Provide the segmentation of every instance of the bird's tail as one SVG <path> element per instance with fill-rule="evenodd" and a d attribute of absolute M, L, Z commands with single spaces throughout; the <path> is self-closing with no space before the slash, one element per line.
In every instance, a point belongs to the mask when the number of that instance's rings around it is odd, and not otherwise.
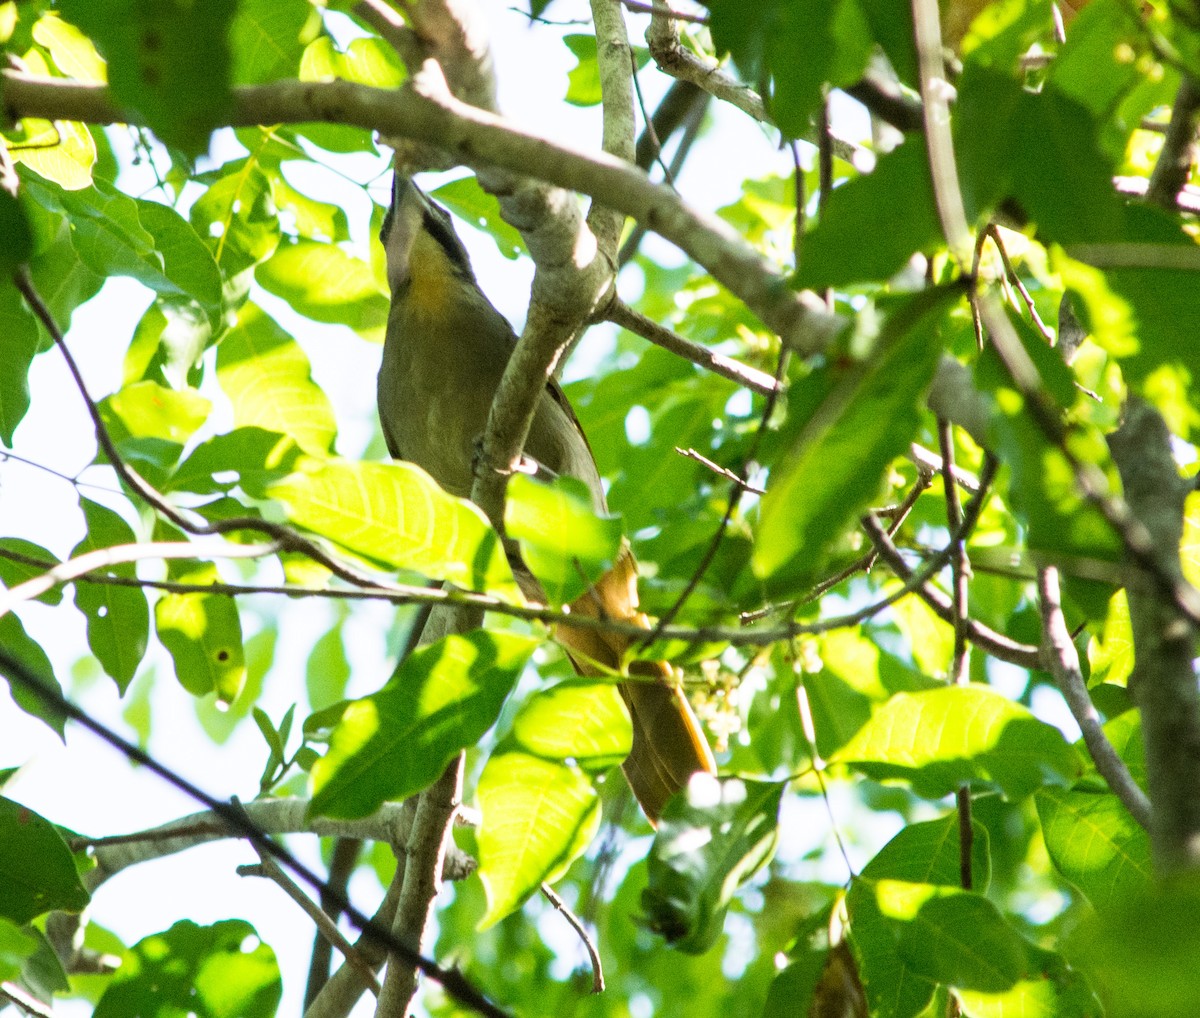
<path fill-rule="evenodd" d="M 656 825 L 668 798 L 685 787 L 692 775 L 699 772 L 716 774 L 715 760 L 699 722 L 667 663 L 635 660 L 628 669 L 630 677 L 617 685 L 631 716 L 633 731 L 632 749 L 622 767 L 633 792 L 650 822 Z M 571 605 L 572 614 L 596 619 L 629 622 L 649 630 L 648 618 L 638 610 L 636 562 L 626 545 L 611 570 Z M 565 646 L 580 675 L 605 675 L 621 669 L 632 638 L 623 634 L 564 625 L 557 627 L 557 636 Z"/>

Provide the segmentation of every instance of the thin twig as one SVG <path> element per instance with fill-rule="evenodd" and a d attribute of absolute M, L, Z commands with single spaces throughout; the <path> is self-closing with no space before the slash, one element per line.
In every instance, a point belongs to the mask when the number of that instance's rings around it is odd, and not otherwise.
<path fill-rule="evenodd" d="M 592 938 L 581 921 L 547 882 L 543 882 L 540 887 L 543 894 L 551 904 L 564 918 L 576 933 L 582 942 L 589 957 L 592 974 L 592 994 L 598 994 L 604 991 L 605 983 L 601 958 Z"/>
<path fill-rule="evenodd" d="M 321 936 L 338 951 L 357 972 L 373 995 L 379 997 L 380 985 L 372 966 L 362 959 L 355 948 L 338 929 L 336 923 L 291 880 L 270 856 L 259 850 L 260 864 L 237 866 L 237 873 L 242 876 L 255 876 L 270 879 L 310 917 Z"/>
<path fill-rule="evenodd" d="M 1032 297 L 1014 267 L 1010 259 L 998 227 L 995 223 L 990 223 L 983 234 L 990 238 L 1000 254 L 1006 275 L 1021 297 L 1037 329 L 1051 346 L 1055 345 L 1056 335 L 1053 329 L 1049 328 L 1040 316 Z"/>
<path fill-rule="evenodd" d="M 777 360 L 774 380 L 777 386 L 767 396 L 746 456 L 741 475 L 733 485 L 721 520 L 699 562 L 679 595 L 643 640 L 641 646 L 647 647 L 654 643 L 682 610 L 687 601 L 697 588 L 715 557 L 734 514 L 746 489 L 749 467 L 755 458 L 777 403 L 782 381 L 789 361 L 789 351 L 782 347 Z"/>
<path fill-rule="evenodd" d="M 0 997 L 6 998 L 14 1005 L 37 1018 L 57 1018 L 52 1008 L 12 981 L 5 981 L 0 984 Z"/>
<path fill-rule="evenodd" d="M 859 572 L 870 572 L 879 556 L 878 549 L 874 548 L 837 573 L 819 582 L 805 597 L 803 603 L 809 603 L 823 595 L 828 590 Z M 890 520 L 888 536 L 893 537 L 897 534 L 919 498 L 928 488 L 931 483 L 932 475 L 919 469 L 916 481 L 906 494 L 902 502 L 888 513 Z M 883 515 L 876 511 L 873 515 Z"/>
<path fill-rule="evenodd" d="M 222 541 L 218 542 L 149 542 L 120 545 L 97 549 L 55 565 L 43 574 L 0 593 L 0 616 L 5 615 L 17 605 L 79 577 L 106 567 L 149 559 L 161 559 L 258 558 L 277 553 L 282 547 L 277 543 L 262 545 L 238 545 Z"/>
<path fill-rule="evenodd" d="M 658 9 L 651 3 L 645 3 L 638 0 L 621 0 L 622 5 L 628 10 L 635 13 L 656 14 Z M 672 19 L 701 25 L 709 24 L 709 16 L 672 10 L 671 15 Z"/>
<path fill-rule="evenodd" d="M 304 996 L 305 1010 L 310 1007 L 330 978 L 333 946 L 332 942 L 318 931 L 314 938 Z M 358 863 L 363 841 L 356 838 L 339 837 L 334 840 L 327 875 L 327 882 L 345 891 Z M 336 928 L 339 912 L 335 904 L 323 894 L 318 903 L 321 914 L 330 916 Z M 375 968 L 356 951 L 357 964 L 366 964 L 370 973 L 374 976 Z"/>
<path fill-rule="evenodd" d="M 716 463 L 693 448 L 684 449 L 676 445 L 675 452 L 685 457 L 696 461 L 718 475 L 740 486 L 744 491 L 757 495 L 765 495 L 765 489 L 753 485 L 734 472 Z"/>
<path fill-rule="evenodd" d="M 684 338 L 630 307 L 618 299 L 614 299 L 606 308 L 604 314 L 605 319 L 697 365 L 762 395 L 768 395 L 780 391 L 781 383 L 767 373 L 715 352 L 704 346 Z"/>
<path fill-rule="evenodd" d="M 951 557 L 952 597 L 952 623 L 954 634 L 954 643 L 950 679 L 956 685 L 966 685 L 969 681 L 969 646 L 966 630 L 966 621 L 968 617 L 969 567 L 964 538 L 960 536 L 954 543 L 954 551 Z M 973 886 L 972 852 L 973 848 L 972 802 L 969 785 L 964 783 L 956 790 L 956 808 L 958 817 L 960 882 L 962 889 L 970 891 Z M 954 455 L 953 432 L 950 424 L 943 419 L 938 419 L 938 434 L 943 463 L 943 480 L 948 528 L 955 531 L 959 529 L 962 513 L 953 472 Z"/>
<path fill-rule="evenodd" d="M 1098 772 L 1140 826 L 1149 831 L 1153 819 L 1150 800 L 1134 780 L 1126 765 L 1109 741 L 1088 691 L 1080 666 L 1078 652 L 1067 628 L 1061 604 L 1059 575 L 1057 567 L 1041 568 L 1038 573 L 1039 605 L 1042 617 L 1044 658 L 1073 716 L 1080 727 L 1085 744 Z"/>

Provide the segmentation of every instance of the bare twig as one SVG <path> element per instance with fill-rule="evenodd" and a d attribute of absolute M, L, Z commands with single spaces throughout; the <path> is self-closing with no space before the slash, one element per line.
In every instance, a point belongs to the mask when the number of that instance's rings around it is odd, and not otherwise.
<path fill-rule="evenodd" d="M 621 0 L 622 5 L 628 10 L 635 13 L 655 14 L 658 8 L 652 3 L 644 3 L 637 0 Z M 675 20 L 696 24 L 705 25 L 709 24 L 709 19 L 706 15 L 689 13 L 676 10 L 672 10 L 671 17 Z"/>
<path fill-rule="evenodd" d="M 582 922 L 548 883 L 543 882 L 540 887 L 543 894 L 551 904 L 564 918 L 576 933 L 588 954 L 592 972 L 592 993 L 597 994 L 604 992 L 605 983 L 601 958 L 593 940 Z"/>
<path fill-rule="evenodd" d="M 682 337 L 618 300 L 614 298 L 605 309 L 604 315 L 607 320 L 697 365 L 762 395 L 780 391 L 781 383 L 768 373 L 741 363 Z"/>
<path fill-rule="evenodd" d="M 951 564 L 952 597 L 951 601 L 954 638 L 953 654 L 949 677 L 955 685 L 963 686 L 969 683 L 969 646 L 966 629 L 968 615 L 969 567 L 964 536 L 960 536 L 954 543 Z M 972 890 L 974 879 L 972 861 L 974 834 L 972 822 L 972 803 L 969 785 L 964 783 L 956 790 L 956 808 L 958 817 L 960 884 L 964 890 Z M 961 525 L 962 512 L 953 470 L 954 458 L 953 428 L 943 419 L 938 420 L 938 434 L 943 463 L 943 483 L 946 505 L 947 525 L 953 531 L 957 531 Z"/>
<path fill-rule="evenodd" d="M 22 602 L 33 599 L 58 586 L 95 571 L 118 564 L 154 559 L 258 558 L 277 553 L 282 547 L 277 543 L 258 545 L 239 545 L 222 541 L 198 542 L 151 542 L 128 544 L 96 549 L 53 566 L 45 573 L 0 593 L 0 617 Z"/>
<path fill-rule="evenodd" d="M 1073 716 L 1080 727 L 1085 744 L 1098 772 L 1140 826 L 1149 830 L 1152 819 L 1151 804 L 1108 739 L 1088 692 L 1081 670 L 1078 653 L 1067 627 L 1061 604 L 1059 577 L 1057 567 L 1044 567 L 1037 572 L 1043 630 L 1043 657 Z"/>
<path fill-rule="evenodd" d="M 0 997 L 5 998 L 11 1003 L 35 1018 L 57 1018 L 52 1008 L 12 981 L 5 981 L 0 984 Z"/>
<path fill-rule="evenodd" d="M 274 860 L 260 851 L 260 864 L 244 865 L 237 868 L 238 875 L 263 877 L 272 881 L 310 917 L 322 937 L 342 954 L 348 964 L 354 968 L 372 993 L 378 997 L 380 986 L 372 966 L 359 955 L 355 948 L 338 929 L 335 921 L 314 902 L 288 877 Z"/>
<path fill-rule="evenodd" d="M 716 463 L 693 448 L 684 449 L 677 446 L 674 452 L 700 463 L 711 471 L 741 487 L 744 491 L 761 496 L 765 494 L 765 490 L 750 484 L 738 474 Z"/>
<path fill-rule="evenodd" d="M 90 892 L 124 869 L 218 840 L 243 837 L 243 832 L 233 826 L 219 813 L 212 810 L 182 817 L 155 828 L 121 835 L 97 838 L 77 837 L 70 840 L 73 850 L 90 849 L 96 865 L 82 877 Z M 368 817 L 350 821 L 308 816 L 309 800 L 298 798 L 256 800 L 242 805 L 243 815 L 261 835 L 308 834 L 323 837 L 348 837 L 386 843 L 402 854 L 412 824 L 415 802 L 387 803 Z M 470 856 L 456 850 L 450 858 L 446 872 L 449 879 L 464 879 L 475 870 L 475 862 Z"/>
<path fill-rule="evenodd" d="M 995 223 L 991 223 L 983 233 L 992 240 L 1001 257 L 1005 272 L 1009 280 L 1019 293 L 1036 327 L 1048 344 L 1054 346 L 1056 339 L 1055 332 L 1045 324 L 1037 310 L 1033 299 L 1010 259 L 998 227 Z"/>
<path fill-rule="evenodd" d="M 357 865 L 363 844 L 360 839 L 341 837 L 334 839 L 326 880 L 331 884 L 345 891 Z M 333 943 L 319 932 L 314 938 L 304 996 L 305 1009 L 311 1006 L 330 977 Z M 335 903 L 326 895 L 322 895 L 318 904 L 322 914 L 330 917 L 336 925 L 339 913 Z M 367 965 L 373 979 L 375 970 L 373 965 Z"/>

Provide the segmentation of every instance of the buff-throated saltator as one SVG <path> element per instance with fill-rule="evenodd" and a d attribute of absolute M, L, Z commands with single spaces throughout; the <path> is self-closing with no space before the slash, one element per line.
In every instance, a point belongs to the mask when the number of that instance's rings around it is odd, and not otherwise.
<path fill-rule="evenodd" d="M 381 230 L 392 300 L 378 385 L 378 407 L 384 435 L 391 455 L 420 465 L 446 490 L 463 498 L 471 493 L 473 453 L 517 336 L 480 290 L 466 253 L 447 212 L 429 200 L 407 176 L 396 172 L 391 207 Z M 627 680 L 618 684 L 633 723 L 632 749 L 622 769 L 649 820 L 656 822 L 666 801 L 698 771 L 716 773 L 712 754 L 694 714 L 665 662 L 629 662 Z M 585 482 L 597 513 L 607 511 L 596 463 L 578 421 L 561 388 L 552 380 L 541 395 L 524 451 L 541 468 Z M 648 628 L 647 618 L 638 611 L 636 564 L 626 544 L 613 568 L 571 606 L 572 614 L 634 622 Z M 605 669 L 622 671 L 631 640 L 623 635 L 563 625 L 556 632 L 580 674 L 605 675 Z"/>

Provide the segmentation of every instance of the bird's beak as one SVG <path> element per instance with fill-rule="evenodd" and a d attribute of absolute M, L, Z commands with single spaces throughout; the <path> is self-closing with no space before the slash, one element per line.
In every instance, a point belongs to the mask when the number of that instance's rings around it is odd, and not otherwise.
<path fill-rule="evenodd" d="M 385 249 L 389 287 L 394 292 L 408 279 L 413 243 L 421 231 L 426 202 L 426 198 L 410 177 L 396 170 L 393 182 L 392 204 L 382 224 L 380 237 Z"/>

